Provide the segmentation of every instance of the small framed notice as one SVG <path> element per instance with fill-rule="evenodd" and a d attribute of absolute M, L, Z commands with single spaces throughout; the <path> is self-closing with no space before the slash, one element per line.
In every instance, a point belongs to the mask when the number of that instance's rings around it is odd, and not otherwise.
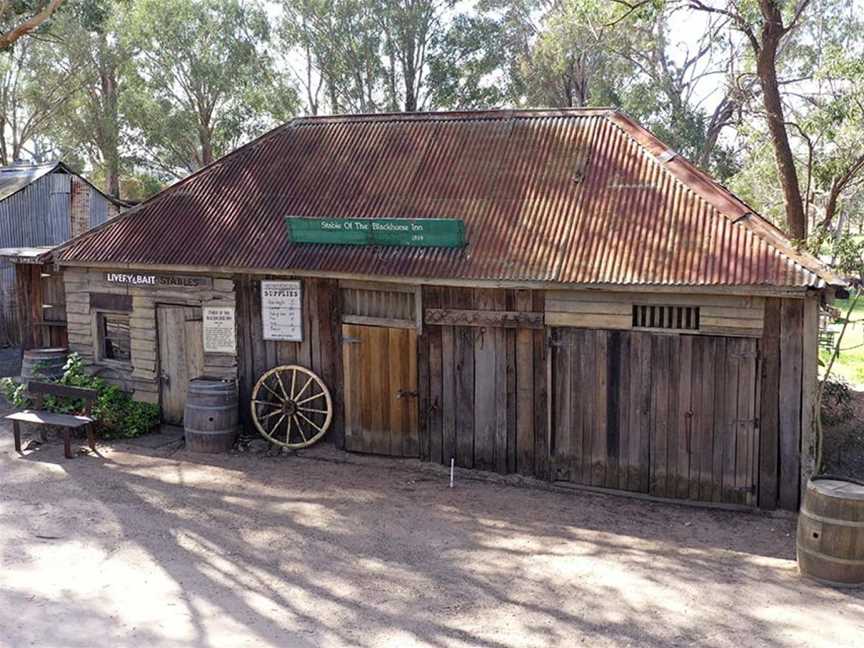
<path fill-rule="evenodd" d="M 303 338 L 302 288 L 299 280 L 292 281 L 261 281 L 263 337 L 266 340 L 272 340 L 301 342 Z"/>
<path fill-rule="evenodd" d="M 235 315 L 235 308 L 231 306 L 209 306 L 203 308 L 203 345 L 205 353 L 217 353 L 236 354 Z"/>

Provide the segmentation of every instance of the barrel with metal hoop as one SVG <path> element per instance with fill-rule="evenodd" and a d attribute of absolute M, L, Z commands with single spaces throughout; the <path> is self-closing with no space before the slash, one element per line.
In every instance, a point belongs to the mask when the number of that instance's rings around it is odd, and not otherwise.
<path fill-rule="evenodd" d="M 184 414 L 184 429 L 187 449 L 197 452 L 212 453 L 226 452 L 234 445 L 238 431 L 238 395 L 235 381 L 201 376 L 190 381 L 188 388 Z"/>
<path fill-rule="evenodd" d="M 834 586 L 853 586 L 864 585 L 864 484 L 838 479 L 826 479 L 818 478 L 808 482 L 798 520 L 797 539 L 797 552 L 799 568 L 802 574 Z"/>
<path fill-rule="evenodd" d="M 63 368 L 66 362 L 69 349 L 57 347 L 58 348 L 38 348 L 25 350 L 22 357 L 21 376 L 23 382 L 27 382 L 32 379 L 39 379 L 56 380 L 62 377 L 64 372 Z"/>

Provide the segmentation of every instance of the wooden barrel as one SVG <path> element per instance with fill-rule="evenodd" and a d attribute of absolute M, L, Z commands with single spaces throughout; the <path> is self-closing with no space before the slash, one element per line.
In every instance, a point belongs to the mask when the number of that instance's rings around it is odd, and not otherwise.
<path fill-rule="evenodd" d="M 184 412 L 184 426 L 186 447 L 194 452 L 215 453 L 225 452 L 230 449 L 236 439 L 238 430 L 238 397 L 235 382 L 205 377 L 190 380 Z"/>
<path fill-rule="evenodd" d="M 61 378 L 64 372 L 63 367 L 67 361 L 68 349 L 64 348 L 40 348 L 25 350 L 23 354 L 21 369 L 21 380 L 25 383 L 32 379 L 53 381 Z"/>
<path fill-rule="evenodd" d="M 864 584 L 864 486 L 847 481 L 831 479 L 817 479 L 808 483 L 798 520 L 797 541 L 797 554 L 799 568 L 802 574 L 828 584 L 839 586 L 854 586 Z"/>

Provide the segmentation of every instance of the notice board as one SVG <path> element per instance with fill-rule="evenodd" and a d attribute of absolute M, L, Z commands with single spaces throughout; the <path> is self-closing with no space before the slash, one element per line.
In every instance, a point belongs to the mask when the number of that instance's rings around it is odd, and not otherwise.
<path fill-rule="evenodd" d="M 202 309 L 203 318 L 203 345 L 205 353 L 221 353 L 236 354 L 235 317 L 235 308 L 231 306 L 209 306 Z"/>
<path fill-rule="evenodd" d="M 302 286 L 298 279 L 288 281 L 261 281 L 261 291 L 263 338 L 269 340 L 302 342 L 303 338 Z"/>

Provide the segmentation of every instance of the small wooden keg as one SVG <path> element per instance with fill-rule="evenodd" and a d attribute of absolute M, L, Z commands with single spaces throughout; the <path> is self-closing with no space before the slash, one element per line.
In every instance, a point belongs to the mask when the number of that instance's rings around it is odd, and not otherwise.
<path fill-rule="evenodd" d="M 797 541 L 797 554 L 799 568 L 802 574 L 831 585 L 842 586 L 864 585 L 864 486 L 847 481 L 831 479 L 816 479 L 808 483 L 798 520 Z"/>
<path fill-rule="evenodd" d="M 202 377 L 190 380 L 184 412 L 184 430 L 187 449 L 197 452 L 210 453 L 226 452 L 232 447 L 237 437 L 239 416 L 237 388 L 234 381 L 225 381 L 213 378 Z"/>
<path fill-rule="evenodd" d="M 66 362 L 69 350 L 65 348 L 39 348 L 25 350 L 22 357 L 21 374 L 22 382 L 28 383 L 30 379 L 55 381 L 62 377 L 64 372 L 63 368 Z"/>

